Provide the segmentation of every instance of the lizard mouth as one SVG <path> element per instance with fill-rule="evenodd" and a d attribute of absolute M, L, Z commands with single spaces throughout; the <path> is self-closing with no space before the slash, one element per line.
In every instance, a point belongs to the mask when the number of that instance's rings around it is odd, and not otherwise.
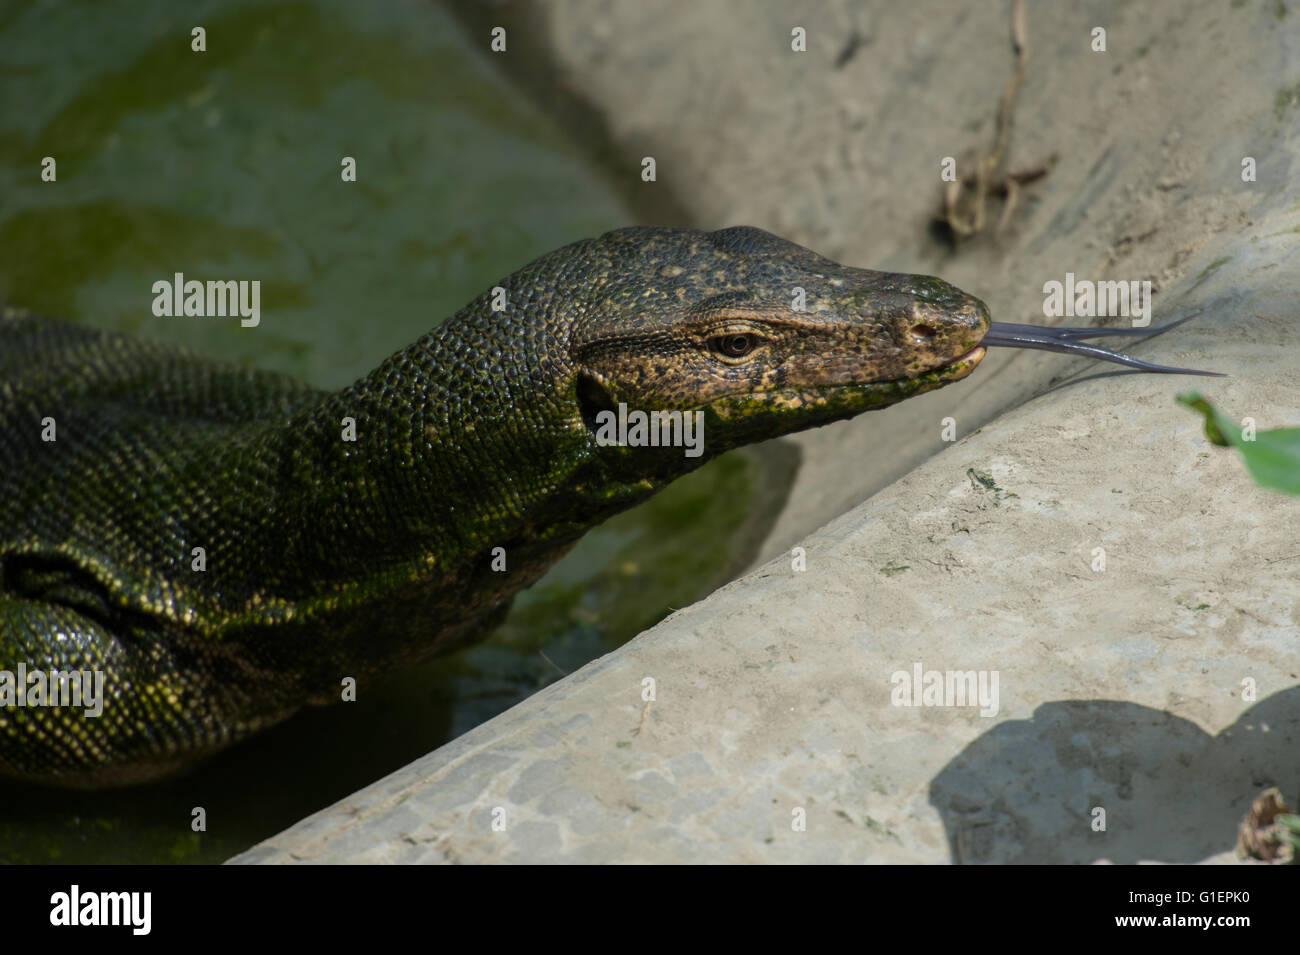
<path fill-rule="evenodd" d="M 930 373 L 938 377 L 945 382 L 960 380 L 968 375 L 975 369 L 985 356 L 987 352 L 985 345 L 977 345 L 946 364 L 939 367 Z"/>
<path fill-rule="evenodd" d="M 967 377 L 979 364 L 986 355 L 986 347 L 980 343 L 948 362 L 909 377 L 865 382 L 844 382 L 795 388 L 772 389 L 749 393 L 699 405 L 697 408 L 710 407 L 724 418 L 734 415 L 745 416 L 747 407 L 761 402 L 764 413 L 772 408 L 818 410 L 830 412 L 829 420 L 893 404 L 912 395 L 927 392 Z"/>
<path fill-rule="evenodd" d="M 987 354 L 984 344 L 977 344 L 950 361 L 907 377 L 859 382 L 850 381 L 764 389 L 715 397 L 674 411 L 686 413 L 709 409 L 724 419 L 744 418 L 773 411 L 814 410 L 838 411 L 830 420 L 893 404 L 914 394 L 923 393 L 962 379 L 971 374 Z M 612 411 L 616 406 L 614 400 L 594 379 L 584 378 L 579 382 L 579 399 L 584 402 L 583 419 L 593 431 L 596 411 Z M 779 433 L 797 429 L 789 427 Z"/>

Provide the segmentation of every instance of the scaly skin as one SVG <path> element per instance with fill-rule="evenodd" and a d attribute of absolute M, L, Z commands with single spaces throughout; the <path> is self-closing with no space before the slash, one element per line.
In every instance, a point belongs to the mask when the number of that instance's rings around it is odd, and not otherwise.
<path fill-rule="evenodd" d="M 103 670 L 106 701 L 99 719 L 67 707 L 0 707 L 0 774 L 86 788 L 134 783 L 162 776 L 287 717 L 305 705 L 337 701 L 345 676 L 363 684 L 381 671 L 462 646 L 492 629 L 516 592 L 534 582 L 591 527 L 731 448 L 878 409 L 966 376 L 980 360 L 988 316 L 983 304 L 938 279 L 846 268 L 758 229 L 736 228 L 715 232 L 631 227 L 549 253 L 503 281 L 508 307 L 493 312 L 490 291 L 348 389 L 328 394 L 276 375 L 216 365 L 188 352 L 5 310 L 0 328 L 0 670 Z M 704 411 L 704 454 L 688 458 L 681 447 L 604 447 L 595 440 L 594 415 L 623 401 L 630 409 Z M 492 550 L 505 548 L 508 572 L 492 571 Z M 343 441 L 343 418 L 355 418 L 356 441 Z M 806 290 L 806 310 L 792 309 L 795 286 Z M 45 418 L 54 419 L 57 441 L 41 439 Z M 206 552 L 206 570 L 192 569 L 195 547 Z"/>

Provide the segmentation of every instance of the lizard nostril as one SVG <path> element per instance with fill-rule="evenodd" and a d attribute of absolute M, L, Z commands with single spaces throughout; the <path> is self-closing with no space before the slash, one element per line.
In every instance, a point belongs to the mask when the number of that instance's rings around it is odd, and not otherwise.
<path fill-rule="evenodd" d="M 927 343 L 933 341 L 937 335 L 937 331 L 933 326 L 926 324 L 916 324 L 909 329 L 909 333 L 916 342 L 921 343 Z"/>

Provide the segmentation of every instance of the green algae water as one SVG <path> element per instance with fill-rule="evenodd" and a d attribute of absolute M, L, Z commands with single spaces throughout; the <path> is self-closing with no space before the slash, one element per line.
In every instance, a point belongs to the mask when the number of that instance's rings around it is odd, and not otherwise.
<path fill-rule="evenodd" d="M 334 389 L 357 379 L 511 271 L 546 251 L 633 221 L 580 149 L 495 73 L 485 37 L 469 37 L 446 11 L 431 2 L 142 2 L 99 4 L 0 1 L 0 300 L 62 318 L 185 346 L 213 358 L 291 374 Z M 94 793 L 49 790 L 0 781 L 0 862 L 214 862 L 223 860 L 453 738 L 704 595 L 744 564 L 790 477 L 744 452 L 717 460 L 645 505 L 594 530 L 536 586 L 517 597 L 511 616 L 491 641 L 397 674 L 351 703 L 307 712 L 180 777 L 157 785 Z M 178 272 L 196 279 L 259 279 L 261 323 L 245 329 L 237 319 L 155 317 L 152 284 Z M 342 181 L 343 158 L 355 160 L 356 182 Z M 206 50 L 192 50 L 193 28 L 203 27 Z M 41 181 L 47 156 L 54 160 L 55 181 Z M 192 828 L 196 807 L 204 810 L 206 830 Z"/>

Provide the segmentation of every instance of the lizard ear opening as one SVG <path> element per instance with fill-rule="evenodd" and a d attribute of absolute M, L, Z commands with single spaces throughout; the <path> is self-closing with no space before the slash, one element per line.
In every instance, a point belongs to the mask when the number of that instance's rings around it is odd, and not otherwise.
<path fill-rule="evenodd" d="M 598 426 L 596 418 L 600 411 L 616 412 L 616 405 L 612 397 L 601 382 L 588 373 L 584 372 L 579 374 L 576 386 L 576 395 L 583 421 L 587 428 L 594 432 Z"/>

